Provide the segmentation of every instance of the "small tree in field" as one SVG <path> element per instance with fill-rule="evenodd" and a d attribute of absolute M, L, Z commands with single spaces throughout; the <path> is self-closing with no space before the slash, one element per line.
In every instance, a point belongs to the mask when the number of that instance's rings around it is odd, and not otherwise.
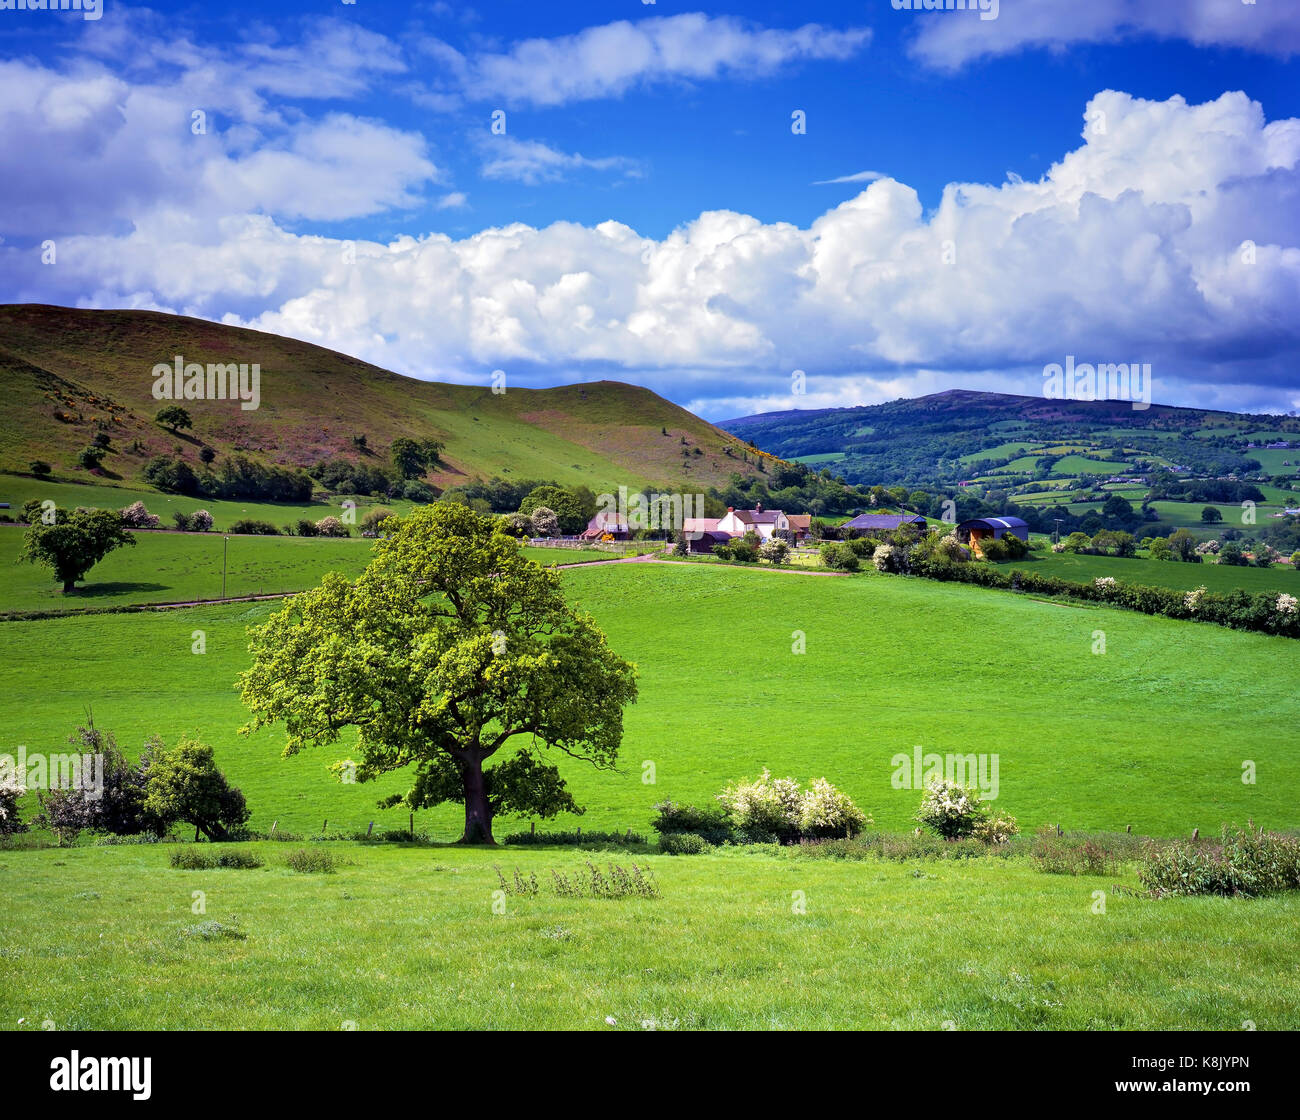
<path fill-rule="evenodd" d="M 254 715 L 245 732 L 283 720 L 288 735 L 286 754 L 337 741 L 343 727 L 359 729 L 357 778 L 362 781 L 414 764 L 414 782 L 404 799 L 412 809 L 448 802 L 464 802 L 464 842 L 492 841 L 493 817 L 508 812 L 546 817 L 580 811 L 555 767 L 543 759 L 540 748 L 550 747 L 602 769 L 613 769 L 622 736 L 622 708 L 636 699 L 635 669 L 612 652 L 591 618 L 565 603 L 558 576 L 524 559 L 515 540 L 495 530 L 495 520 L 454 502 L 417 509 L 376 544 L 371 563 L 355 582 L 330 572 L 320 586 L 289 601 L 264 624 L 251 631 L 252 667 L 241 676 L 242 700 Z"/>
<path fill-rule="evenodd" d="M 31 473 L 39 477 L 46 477 L 50 475 L 52 471 L 52 467 L 49 463 L 42 460 L 34 460 L 29 463 L 29 469 Z"/>
<path fill-rule="evenodd" d="M 172 404 L 159 409 L 155 415 L 155 422 L 169 429 L 173 435 L 177 435 L 180 429 L 192 429 L 192 420 L 187 410 L 180 406 Z"/>
<path fill-rule="evenodd" d="M 788 544 L 784 539 L 774 536 L 760 544 L 759 554 L 762 559 L 773 565 L 784 563 L 788 557 L 790 549 Z"/>
<path fill-rule="evenodd" d="M 184 822 L 194 825 L 198 833 L 214 841 L 227 839 L 231 831 L 245 824 L 250 815 L 242 791 L 229 785 L 224 775 L 214 764 L 213 748 L 183 736 L 174 748 L 167 748 L 158 737 L 147 743 L 141 761 L 145 793 L 143 810 L 157 821 L 162 833 L 175 823 Z"/>
<path fill-rule="evenodd" d="M 34 523 L 25 531 L 23 549 L 20 560 L 48 565 L 63 584 L 63 592 L 67 594 L 75 591 L 75 583 L 83 579 L 90 569 L 112 550 L 124 545 L 135 546 L 136 541 L 132 533 L 122 526 L 119 513 L 108 510 L 88 510 L 78 509 L 69 514 L 60 513 L 56 524 Z"/>

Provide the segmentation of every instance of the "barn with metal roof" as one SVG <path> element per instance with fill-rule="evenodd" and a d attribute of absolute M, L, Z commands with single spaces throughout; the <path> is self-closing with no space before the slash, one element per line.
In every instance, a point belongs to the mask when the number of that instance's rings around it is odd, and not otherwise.
<path fill-rule="evenodd" d="M 955 531 L 959 541 L 970 546 L 976 554 L 982 554 L 979 543 L 982 539 L 1000 539 L 1008 533 L 1024 541 L 1028 541 L 1028 527 L 1025 521 L 1017 517 L 988 517 L 965 520 L 957 525 Z"/>

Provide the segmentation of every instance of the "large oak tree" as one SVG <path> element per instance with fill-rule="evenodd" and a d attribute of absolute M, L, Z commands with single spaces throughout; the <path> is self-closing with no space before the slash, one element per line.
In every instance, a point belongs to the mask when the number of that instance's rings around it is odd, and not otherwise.
<path fill-rule="evenodd" d="M 465 807 L 464 842 L 492 841 L 493 816 L 509 812 L 549 817 L 561 811 L 579 811 L 556 767 L 542 756 L 548 747 L 603 769 L 613 769 L 623 732 L 622 709 L 636 698 L 635 668 L 612 652 L 593 620 L 566 604 L 557 575 L 526 560 L 513 539 L 495 530 L 494 521 L 458 504 L 441 503 L 389 524 L 367 569 L 353 582 L 333 572 L 318 587 L 292 599 L 263 625 L 250 631 L 253 666 L 241 676 L 242 699 L 254 716 L 245 732 L 282 720 L 287 732 L 286 756 L 310 745 L 334 743 L 344 728 L 358 729 L 357 780 L 366 780 L 413 763 L 414 783 L 404 798 L 412 809 L 461 800 Z"/>
<path fill-rule="evenodd" d="M 55 523 L 36 522 L 25 532 L 21 560 L 48 565 L 62 583 L 65 595 L 74 592 L 76 582 L 84 579 L 91 568 L 110 552 L 121 546 L 134 546 L 136 542 L 133 534 L 123 527 L 120 515 L 115 511 L 78 509 L 70 513 L 58 511 Z"/>

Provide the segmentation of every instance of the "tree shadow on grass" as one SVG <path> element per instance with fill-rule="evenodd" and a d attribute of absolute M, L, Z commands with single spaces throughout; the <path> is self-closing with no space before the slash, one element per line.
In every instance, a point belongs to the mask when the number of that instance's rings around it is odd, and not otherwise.
<path fill-rule="evenodd" d="M 141 592 L 164 592 L 174 590 L 168 586 L 155 583 L 137 582 L 109 582 L 105 583 L 95 583 L 83 586 L 77 586 L 73 593 L 58 596 L 67 601 L 73 601 L 79 599 L 89 599 Z"/>

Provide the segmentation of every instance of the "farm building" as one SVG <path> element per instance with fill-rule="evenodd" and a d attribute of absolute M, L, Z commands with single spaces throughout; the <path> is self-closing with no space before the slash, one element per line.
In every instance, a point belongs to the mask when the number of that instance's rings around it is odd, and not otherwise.
<path fill-rule="evenodd" d="M 861 535 L 882 532 L 892 532 L 904 527 L 924 531 L 928 524 L 927 520 L 919 515 L 905 514 L 861 514 L 842 525 L 840 530 Z"/>
<path fill-rule="evenodd" d="M 812 518 L 810 514 L 786 514 L 791 534 L 796 542 L 802 541 L 808 537 L 810 533 Z"/>
<path fill-rule="evenodd" d="M 711 554 L 715 546 L 729 543 L 732 539 L 731 535 L 725 532 L 716 530 L 704 530 L 686 534 L 687 549 L 692 553 Z"/>
<path fill-rule="evenodd" d="M 958 524 L 955 531 L 959 541 L 970 546 L 977 555 L 982 554 L 978 543 L 985 538 L 1000 539 L 1008 533 L 1024 541 L 1028 542 L 1028 527 L 1025 521 L 1016 517 L 990 517 L 968 520 Z"/>
<path fill-rule="evenodd" d="M 718 531 L 719 518 L 697 518 L 687 517 L 683 519 L 682 532 L 689 539 L 692 535 L 702 533 L 710 533 Z"/>
<path fill-rule="evenodd" d="M 628 524 L 625 520 L 620 520 L 619 515 L 616 511 L 599 511 L 590 520 L 586 529 L 579 535 L 581 540 L 597 540 L 607 536 L 613 539 L 624 540 L 630 536 Z"/>
<path fill-rule="evenodd" d="M 762 540 L 769 540 L 773 535 L 786 536 L 790 533 L 789 521 L 782 510 L 765 510 L 759 502 L 753 510 L 737 510 L 729 507 L 727 514 L 718 523 L 717 530 L 738 537 L 752 531 Z"/>

